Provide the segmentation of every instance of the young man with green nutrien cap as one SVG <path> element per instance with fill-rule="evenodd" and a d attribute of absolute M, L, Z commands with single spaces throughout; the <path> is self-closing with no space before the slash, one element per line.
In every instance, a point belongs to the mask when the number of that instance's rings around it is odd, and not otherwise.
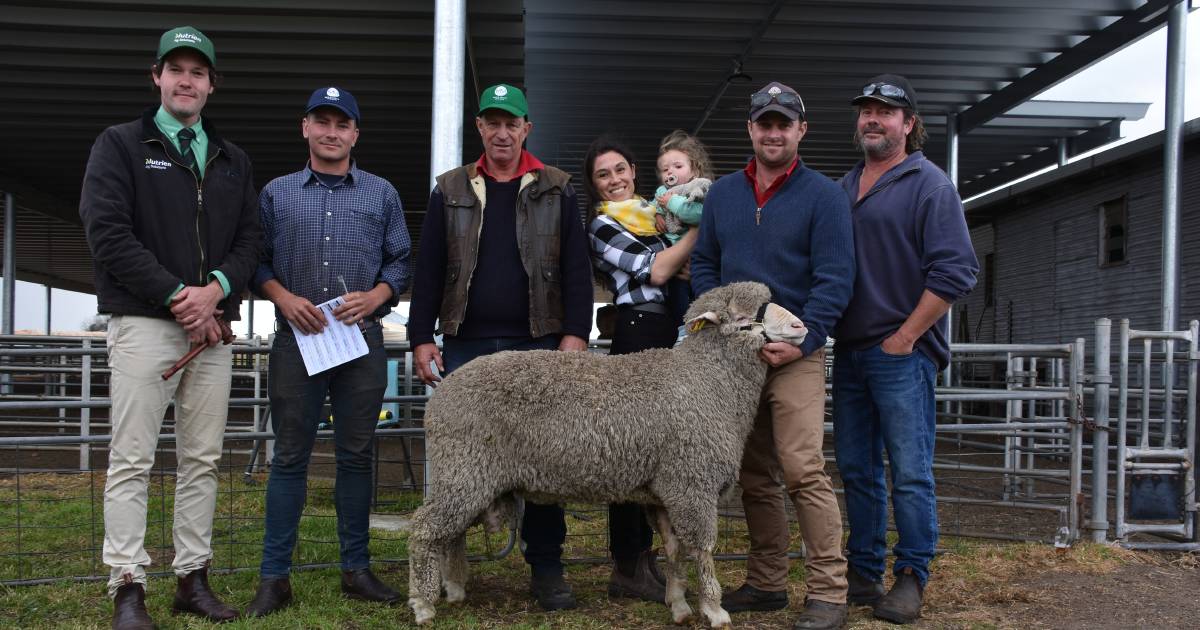
<path fill-rule="evenodd" d="M 105 535 L 102 560 L 111 567 L 108 592 L 114 598 L 113 629 L 154 628 L 144 602 L 147 566 L 152 562 L 145 549 L 147 484 L 166 407 L 174 398 L 177 469 L 173 524 L 174 570 L 178 580 L 172 612 L 194 614 L 216 622 L 234 619 L 238 613 L 220 601 L 208 586 L 207 568 L 212 556 L 211 535 L 217 488 L 217 468 L 227 416 L 231 374 L 231 346 L 218 344 L 222 332 L 216 318 L 233 321 L 239 317 L 240 295 L 257 266 L 261 242 L 257 202 L 249 160 L 242 150 L 220 137 L 201 111 L 214 90 L 215 50 L 207 36 L 191 26 L 180 26 L 162 34 L 151 75 L 161 99 L 137 120 L 105 128 L 92 147 L 82 188 L 80 214 L 94 259 L 99 312 L 111 314 L 107 336 L 111 374 L 112 432 L 104 505 Z M 195 343 L 211 346 L 166 382 L 159 376 Z"/>

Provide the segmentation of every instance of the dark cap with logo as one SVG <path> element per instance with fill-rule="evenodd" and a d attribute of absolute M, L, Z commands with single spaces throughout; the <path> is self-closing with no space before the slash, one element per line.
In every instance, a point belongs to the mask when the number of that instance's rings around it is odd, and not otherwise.
<path fill-rule="evenodd" d="M 521 90 L 511 85 L 505 84 L 499 84 L 486 88 L 481 95 L 477 115 L 481 115 L 486 109 L 499 109 L 507 112 L 515 116 L 528 118 L 528 106 L 525 96 Z"/>
<path fill-rule="evenodd" d="M 215 51 L 210 39 L 196 28 L 189 26 L 180 26 L 168 30 L 161 35 L 156 58 L 161 61 L 170 53 L 180 48 L 190 48 L 196 50 L 207 59 L 210 67 L 215 68 Z"/>
<path fill-rule="evenodd" d="M 779 82 L 773 81 L 751 95 L 749 111 L 749 121 L 756 121 L 767 112 L 775 112 L 781 114 L 792 121 L 806 119 L 805 107 L 803 101 L 795 90 Z"/>
<path fill-rule="evenodd" d="M 341 111 L 361 125 L 361 118 L 356 100 L 350 92 L 333 86 L 316 89 L 309 98 L 305 112 L 306 114 L 320 107 L 332 107 Z"/>
<path fill-rule="evenodd" d="M 917 98 L 914 90 L 909 82 L 905 77 L 895 74 L 882 74 L 871 78 L 863 87 L 858 95 L 853 98 L 851 104 L 858 105 L 867 100 L 874 100 L 895 107 L 906 108 L 917 111 Z"/>

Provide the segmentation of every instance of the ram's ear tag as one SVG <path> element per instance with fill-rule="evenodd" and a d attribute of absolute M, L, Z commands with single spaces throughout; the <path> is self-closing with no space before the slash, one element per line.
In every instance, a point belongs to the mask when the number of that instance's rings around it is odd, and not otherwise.
<path fill-rule="evenodd" d="M 688 333 L 695 333 L 699 331 L 704 328 L 707 323 L 707 320 L 698 318 L 689 323 L 687 330 Z"/>

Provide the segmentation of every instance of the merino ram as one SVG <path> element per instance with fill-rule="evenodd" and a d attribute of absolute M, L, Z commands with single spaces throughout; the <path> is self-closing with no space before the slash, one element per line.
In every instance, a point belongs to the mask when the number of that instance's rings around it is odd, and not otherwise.
<path fill-rule="evenodd" d="M 699 297 L 686 314 L 690 333 L 677 347 L 616 356 L 554 351 L 503 352 L 475 359 L 445 378 L 430 400 L 426 415 L 427 451 L 434 470 L 424 505 L 415 512 L 411 529 L 409 602 L 419 624 L 432 620 L 441 586 L 452 603 L 464 599 L 467 574 L 464 534 L 471 523 L 510 506 L 515 493 L 543 503 L 573 501 L 600 503 L 633 501 L 661 507 L 652 510 L 652 524 L 662 537 L 667 561 L 666 601 L 677 624 L 692 615 L 684 597 L 686 576 L 681 554 L 696 554 L 702 611 L 714 628 L 730 624 L 728 613 L 720 607 L 720 592 L 712 557 L 717 532 L 719 495 L 736 481 L 744 445 L 753 423 L 768 368 L 757 353 L 767 340 L 799 344 L 807 331 L 798 318 L 770 300 L 768 287 L 746 281 L 717 288 Z"/>

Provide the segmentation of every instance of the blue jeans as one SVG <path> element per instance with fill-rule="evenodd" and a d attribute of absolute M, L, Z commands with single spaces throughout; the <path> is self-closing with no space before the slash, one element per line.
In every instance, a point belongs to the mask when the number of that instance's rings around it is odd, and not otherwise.
<path fill-rule="evenodd" d="M 524 544 L 524 557 L 535 575 L 561 575 L 563 571 L 561 556 L 566 534 L 565 514 L 563 508 L 558 504 L 544 505 L 526 501 L 521 528 L 521 537 Z M 556 350 L 561 339 L 556 335 L 549 335 L 537 338 L 521 337 L 461 338 L 446 335 L 443 341 L 443 363 L 446 375 L 475 358 L 503 351 L 544 350 Z"/>
<path fill-rule="evenodd" d="M 847 558 L 849 565 L 862 576 L 879 582 L 885 570 L 888 515 L 882 451 L 886 448 L 890 465 L 893 512 L 899 539 L 893 551 L 897 557 L 892 571 L 897 574 L 909 567 L 924 585 L 928 578 L 928 567 L 937 546 L 938 528 L 932 463 L 935 440 L 935 363 L 918 350 L 904 356 L 888 355 L 878 345 L 864 350 L 836 350 L 833 369 L 833 418 L 837 465 L 843 482 L 850 531 Z"/>
<path fill-rule="evenodd" d="M 363 333 L 369 350 L 367 355 L 309 377 L 291 329 L 285 323 L 277 333 L 270 353 L 269 392 L 272 425 L 276 442 L 267 489 L 265 528 L 260 575 L 267 578 L 288 577 L 297 539 L 299 523 L 306 499 L 308 465 L 327 392 L 334 421 L 336 467 L 335 500 L 341 567 L 347 571 L 369 567 L 369 516 L 372 491 L 372 458 L 375 430 L 386 386 L 387 372 L 381 325 L 375 323 L 367 326 Z"/>

